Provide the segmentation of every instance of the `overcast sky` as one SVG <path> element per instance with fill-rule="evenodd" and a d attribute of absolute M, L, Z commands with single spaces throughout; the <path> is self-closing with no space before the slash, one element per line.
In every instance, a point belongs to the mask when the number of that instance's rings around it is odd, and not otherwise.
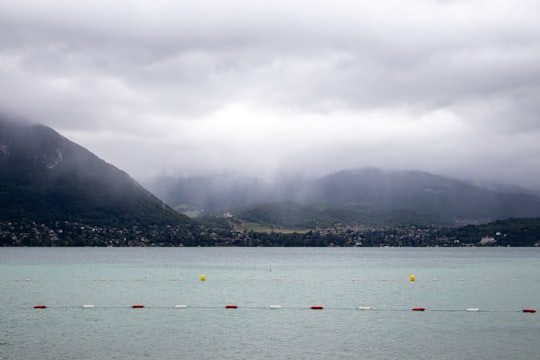
<path fill-rule="evenodd" d="M 540 189 L 540 0 L 233 0 L 0 0 L 0 112 L 48 125 L 143 182 L 157 174 L 190 174 L 232 172 L 269 177 L 277 171 L 301 171 L 309 175 L 366 166 L 400 169 L 416 169 L 468 179 L 507 182 Z"/>

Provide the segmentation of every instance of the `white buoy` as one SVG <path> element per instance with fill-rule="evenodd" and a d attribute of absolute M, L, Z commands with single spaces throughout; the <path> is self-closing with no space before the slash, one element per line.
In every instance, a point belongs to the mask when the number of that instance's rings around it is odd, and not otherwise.
<path fill-rule="evenodd" d="M 270 305 L 270 309 L 279 309 L 283 307 L 280 305 Z"/>
<path fill-rule="evenodd" d="M 479 312 L 479 308 L 467 308 L 466 311 L 469 312 Z"/>
<path fill-rule="evenodd" d="M 188 307 L 188 305 L 180 304 L 179 305 L 175 305 L 175 308 L 178 309 L 184 309 Z"/>
<path fill-rule="evenodd" d="M 366 311 L 367 310 L 371 310 L 371 307 L 367 306 L 360 306 L 359 308 L 358 306 L 358 310 L 362 310 Z"/>
<path fill-rule="evenodd" d="M 95 308 L 95 305 L 87 304 L 85 304 L 81 306 L 82 307 L 80 308 L 87 309 Z"/>

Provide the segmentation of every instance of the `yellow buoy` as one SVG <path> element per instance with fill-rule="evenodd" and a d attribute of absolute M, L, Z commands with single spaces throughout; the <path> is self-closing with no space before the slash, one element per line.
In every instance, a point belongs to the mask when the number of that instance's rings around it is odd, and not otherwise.
<path fill-rule="evenodd" d="M 205 281 L 206 280 L 206 276 L 203 274 L 201 275 L 200 276 L 200 281 Z"/>
<path fill-rule="evenodd" d="M 410 275 L 409 279 L 412 283 L 413 282 L 416 280 L 415 275 Z"/>

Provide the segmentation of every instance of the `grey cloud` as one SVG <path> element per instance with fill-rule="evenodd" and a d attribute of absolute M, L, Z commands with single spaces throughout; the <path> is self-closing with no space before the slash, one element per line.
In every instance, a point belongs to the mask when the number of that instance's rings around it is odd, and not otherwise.
<path fill-rule="evenodd" d="M 150 172 L 225 167 L 264 172 L 264 167 L 294 169 L 303 166 L 321 170 L 368 165 L 385 165 L 481 176 L 479 164 L 490 164 L 481 173 L 501 177 L 497 166 L 512 164 L 516 174 L 525 174 L 535 163 L 539 151 L 530 135 L 539 132 L 540 64 L 540 5 L 535 1 L 396 1 L 358 2 L 342 0 L 328 1 L 164 1 L 56 1 L 4 0 L 0 7 L 0 107 L 55 127 L 131 173 L 141 174 L 137 160 Z M 500 141 L 517 146 L 492 146 Z M 447 135 L 436 128 L 440 121 Z"/>

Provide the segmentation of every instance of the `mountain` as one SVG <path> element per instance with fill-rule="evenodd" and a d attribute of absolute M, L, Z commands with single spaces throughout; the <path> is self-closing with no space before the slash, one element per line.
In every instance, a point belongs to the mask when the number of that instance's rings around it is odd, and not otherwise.
<path fill-rule="evenodd" d="M 0 220 L 45 222 L 56 221 L 79 221 L 89 224 L 108 225 L 125 227 L 139 225 L 162 225 L 166 224 L 179 225 L 193 223 L 187 216 L 179 214 L 142 187 L 124 172 L 107 163 L 82 147 L 62 136 L 52 129 L 42 125 L 31 124 L 0 117 Z"/>
<path fill-rule="evenodd" d="M 533 217 L 540 216 L 540 197 L 524 193 L 505 193 L 482 188 L 457 179 L 439 176 L 419 171 L 385 171 L 373 168 L 343 171 L 328 175 L 318 179 L 309 197 L 313 201 L 334 204 L 355 203 L 373 207 L 403 209 L 440 216 L 457 221 L 484 222 L 497 219 L 504 219 L 512 217 Z"/>
<path fill-rule="evenodd" d="M 344 170 L 313 179 L 283 178 L 272 184 L 259 180 L 227 176 L 222 180 L 221 176 L 159 180 L 160 196 L 170 204 L 179 208 L 194 208 L 215 214 L 230 209 L 236 209 L 235 214 L 248 221 L 254 221 L 274 226 L 296 223 L 297 227 L 318 222 L 324 224 L 347 223 L 365 225 L 397 225 L 410 220 L 414 223 L 452 224 L 485 223 L 489 221 L 514 217 L 540 217 L 540 197 L 530 193 L 513 191 L 509 192 L 496 191 L 460 180 L 419 171 L 388 171 L 375 168 L 365 168 L 352 170 Z"/>

